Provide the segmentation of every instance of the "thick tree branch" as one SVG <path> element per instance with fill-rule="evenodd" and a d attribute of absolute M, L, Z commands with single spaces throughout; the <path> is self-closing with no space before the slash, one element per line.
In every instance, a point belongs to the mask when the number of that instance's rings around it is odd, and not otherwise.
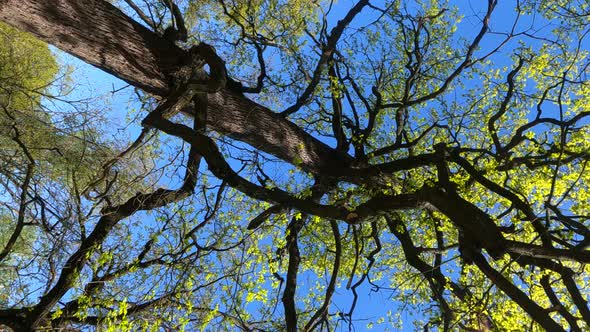
<path fill-rule="evenodd" d="M 5 0 L 0 3 L 0 20 L 27 32 L 133 85 L 158 96 L 167 97 L 171 89 L 171 77 L 183 66 L 191 63 L 190 55 L 130 18 L 106 1 L 61 0 L 38 1 L 34 0 Z M 338 152 L 313 137 L 294 124 L 266 108 L 244 97 L 241 92 L 226 88 L 209 94 L 208 128 L 241 141 L 313 173 L 329 172 L 347 166 L 352 160 L 350 156 Z M 191 108 L 183 110 L 191 115 Z"/>

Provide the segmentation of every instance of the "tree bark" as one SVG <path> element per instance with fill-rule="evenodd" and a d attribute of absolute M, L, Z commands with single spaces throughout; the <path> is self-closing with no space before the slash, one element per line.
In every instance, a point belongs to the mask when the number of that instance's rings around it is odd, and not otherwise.
<path fill-rule="evenodd" d="M 66 52 L 135 86 L 155 95 L 166 97 L 170 89 L 170 77 L 188 60 L 188 53 L 135 21 L 105 0 L 0 0 L 0 20 L 21 30 L 26 31 Z M 351 157 L 335 150 L 305 132 L 293 123 L 238 93 L 227 89 L 209 94 L 209 108 L 207 122 L 209 128 L 222 134 L 249 144 L 254 147 L 313 173 L 329 173 L 350 163 Z"/>
<path fill-rule="evenodd" d="M 128 17 L 110 3 L 100 0 L 50 0 L 46 1 L 24 0 L 0 0 L 0 20 L 5 22 L 21 30 L 29 32 L 40 39 L 146 91 L 164 96 L 168 89 L 167 74 L 180 65 L 184 55 L 183 51 Z"/>

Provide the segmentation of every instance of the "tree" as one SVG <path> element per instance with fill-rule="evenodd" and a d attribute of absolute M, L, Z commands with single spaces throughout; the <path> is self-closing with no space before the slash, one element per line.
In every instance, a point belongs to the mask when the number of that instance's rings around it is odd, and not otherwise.
<path fill-rule="evenodd" d="M 512 9 L 493 0 L 464 7 L 446 1 L 359 1 L 339 3 L 295 0 L 209 1 L 156 1 L 4 0 L 0 3 L 0 19 L 137 87 L 139 99 L 146 111 L 138 139 L 116 152 L 106 148 L 82 176 L 73 176 L 67 181 L 48 181 L 47 188 L 64 190 L 65 196 L 30 197 L 25 161 L 16 180 L 12 205 L 21 206 L 10 224 L 13 229 L 32 229 L 41 235 L 21 241 L 41 253 L 32 257 L 14 252 L 2 237 L 3 263 L 15 258 L 23 262 L 16 279 L 37 291 L 14 295 L 1 305 L 0 322 L 13 329 L 108 327 L 121 329 L 312 330 L 350 329 L 360 323 L 356 314 L 362 287 L 371 286 L 418 312 L 415 328 L 426 330 L 583 330 L 590 327 L 587 286 L 590 236 L 587 198 L 588 124 L 588 6 L 582 1 L 518 0 Z M 41 206 L 75 202 L 67 217 L 41 217 Z M 165 190 L 153 176 L 158 169 L 169 179 Z M 49 219 L 60 228 L 59 239 L 44 225 Z M 176 139 L 166 149 L 158 146 L 166 136 Z M 350 299 L 338 304 L 336 292 L 349 294 Z M 394 312 L 387 317 L 394 326 L 400 323 Z"/>

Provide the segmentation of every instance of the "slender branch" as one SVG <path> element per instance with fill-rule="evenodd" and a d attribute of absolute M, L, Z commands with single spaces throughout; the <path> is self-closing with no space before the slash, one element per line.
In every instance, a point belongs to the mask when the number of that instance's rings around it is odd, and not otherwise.
<path fill-rule="evenodd" d="M 318 321 L 318 319 L 326 315 L 330 302 L 335 290 L 336 284 L 337 279 L 340 268 L 342 252 L 342 246 L 337 222 L 333 220 L 330 220 L 330 224 L 334 239 L 335 243 L 334 263 L 333 264 L 332 272 L 329 283 L 326 289 L 324 301 L 322 305 L 315 313 L 304 327 L 303 331 L 313 331 L 322 320 Z"/>
<path fill-rule="evenodd" d="M 120 221 L 141 210 L 149 210 L 181 200 L 192 194 L 196 183 L 199 164 L 201 157 L 196 151 L 195 147 L 191 145 L 191 149 L 183 183 L 178 190 L 158 189 L 148 194 L 139 193 L 122 204 L 114 207 L 105 207 L 102 211 L 102 215 L 91 234 L 81 243 L 77 251 L 69 257 L 63 268 L 56 284 L 44 295 L 40 299 L 37 305 L 28 310 L 27 317 L 27 326 L 32 329 L 37 328 L 45 318 L 51 309 L 75 283 L 88 259 L 96 249 L 107 237 L 114 226 Z M 204 124 L 199 123 L 198 119 L 206 117 L 206 114 L 195 117 L 194 129 L 202 131 Z M 197 107 L 205 107 L 204 109 L 198 108 L 202 112 L 206 112 L 206 104 L 206 102 L 197 102 Z M 207 95 L 200 94 L 202 98 Z"/>
<path fill-rule="evenodd" d="M 545 275 L 541 278 L 540 282 L 544 290 L 552 305 L 557 308 L 557 310 L 566 320 L 570 326 L 571 332 L 581 332 L 581 330 L 577 323 L 577 319 L 565 308 L 553 290 L 550 283 L 550 278 L 548 275 Z"/>
<path fill-rule="evenodd" d="M 302 214 L 292 218 L 287 228 L 286 245 L 289 258 L 287 272 L 285 287 L 283 294 L 282 300 L 285 313 L 285 318 L 286 330 L 289 332 L 297 332 L 297 313 L 295 305 L 295 296 L 297 285 L 297 276 L 301 258 L 298 243 L 298 235 L 303 227 L 308 215 Z M 319 201 L 327 190 L 322 183 L 316 182 L 312 188 L 311 201 Z"/>
<path fill-rule="evenodd" d="M 533 301 L 521 290 L 513 284 L 500 273 L 490 266 L 485 257 L 481 254 L 477 254 L 473 256 L 473 261 L 478 267 L 488 278 L 493 283 L 530 315 L 532 319 L 543 327 L 546 331 L 565 331 L 560 325 L 550 318 L 546 310 L 538 305 Z"/>
<path fill-rule="evenodd" d="M 157 26 L 150 17 L 145 14 L 142 9 L 138 6 L 131 0 L 124 0 L 135 12 L 140 18 L 143 22 L 147 24 L 153 31 L 157 31 Z"/>
<path fill-rule="evenodd" d="M 360 0 L 351 8 L 343 19 L 338 21 L 337 25 L 331 30 L 330 35 L 327 39 L 326 45 L 322 48 L 322 52 L 312 76 L 311 81 L 303 92 L 298 98 L 296 102 L 280 113 L 284 117 L 288 116 L 296 112 L 304 105 L 308 102 L 320 80 L 324 66 L 328 61 L 335 51 L 337 44 L 345 29 L 357 15 L 361 12 L 363 8 L 369 4 L 369 0 Z"/>
<path fill-rule="evenodd" d="M 36 163 L 28 148 L 21 139 L 20 131 L 17 126 L 15 117 L 11 114 L 6 106 L 2 104 L 2 107 L 6 115 L 13 121 L 12 128 L 14 132 L 14 136 L 12 138 L 23 152 L 28 160 L 24 179 L 20 187 L 20 200 L 17 218 L 16 225 L 10 237 L 3 248 L 0 252 L 0 261 L 2 261 L 9 255 L 18 239 L 20 236 L 25 225 L 25 218 L 29 186 L 33 176 Z M 8 104 L 11 101 L 9 97 Z"/>

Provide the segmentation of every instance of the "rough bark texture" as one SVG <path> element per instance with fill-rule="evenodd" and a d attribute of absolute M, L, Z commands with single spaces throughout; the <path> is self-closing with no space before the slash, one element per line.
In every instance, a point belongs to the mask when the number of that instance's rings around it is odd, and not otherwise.
<path fill-rule="evenodd" d="M 316 139 L 291 122 L 268 109 L 230 90 L 225 89 L 215 94 L 209 94 L 208 126 L 216 131 L 238 140 L 248 143 L 254 147 L 314 173 L 335 174 L 335 169 L 347 167 L 351 160 L 349 156 L 340 153 Z"/>
<path fill-rule="evenodd" d="M 167 73 L 175 69 L 183 59 L 184 52 L 138 23 L 130 19 L 118 9 L 105 1 L 85 0 L 70 1 L 62 0 L 34 1 L 2 0 L 0 4 L 0 20 L 28 32 L 45 41 L 93 65 L 151 93 L 165 94 L 168 88 Z"/>
<path fill-rule="evenodd" d="M 187 59 L 187 53 L 133 20 L 106 1 L 84 0 L 0 0 L 0 20 L 28 32 L 45 41 L 133 85 L 153 94 L 165 97 L 169 91 L 170 77 Z M 208 126 L 212 130 L 247 143 L 256 148 L 315 173 L 331 171 L 350 162 L 351 157 L 343 155 L 306 133 L 291 122 L 277 115 L 270 110 L 229 89 L 224 89 L 209 96 Z"/>

